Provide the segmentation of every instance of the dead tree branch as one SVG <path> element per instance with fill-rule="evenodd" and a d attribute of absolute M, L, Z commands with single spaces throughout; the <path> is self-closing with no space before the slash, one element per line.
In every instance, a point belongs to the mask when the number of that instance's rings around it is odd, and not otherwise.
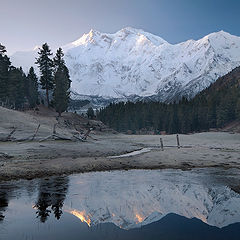
<path fill-rule="evenodd" d="M 16 140 L 11 136 L 15 133 L 16 129 L 15 127 L 6 137 L 0 137 L 0 141 L 3 142 L 11 141 Z"/>

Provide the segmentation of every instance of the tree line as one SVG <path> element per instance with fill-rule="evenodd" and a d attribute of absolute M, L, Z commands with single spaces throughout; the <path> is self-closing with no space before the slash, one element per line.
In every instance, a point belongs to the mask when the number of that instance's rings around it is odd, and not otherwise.
<path fill-rule="evenodd" d="M 35 62 L 38 66 L 40 74 L 40 78 L 39 80 L 32 66 L 27 74 L 24 73 L 23 69 L 12 66 L 10 59 L 7 55 L 6 47 L 0 44 L 0 105 L 6 107 L 19 110 L 36 107 L 41 101 L 44 103 L 44 99 L 40 99 L 39 91 L 45 90 L 46 102 L 47 107 L 53 106 L 59 115 L 67 109 L 70 97 L 70 88 L 71 82 L 68 69 L 63 58 L 64 56 L 63 52 L 61 48 L 57 49 L 56 55 L 52 58 L 53 53 L 46 42 L 40 49 L 39 47 L 38 57 Z"/>
<path fill-rule="evenodd" d="M 156 134 L 164 131 L 171 134 L 178 133 L 185 133 L 203 131 L 209 130 L 211 128 L 219 128 L 223 127 L 228 123 L 235 120 L 240 120 L 240 66 L 228 74 L 220 78 L 209 87 L 200 93 L 191 100 L 184 98 L 177 103 L 168 104 L 159 102 L 145 102 L 141 101 L 133 103 L 134 102 L 127 102 L 113 103 L 99 111 L 97 115 L 97 118 L 116 130 L 120 132 L 125 132 L 130 131 L 134 133 L 140 132 L 141 130 L 150 131 L 154 131 Z"/>

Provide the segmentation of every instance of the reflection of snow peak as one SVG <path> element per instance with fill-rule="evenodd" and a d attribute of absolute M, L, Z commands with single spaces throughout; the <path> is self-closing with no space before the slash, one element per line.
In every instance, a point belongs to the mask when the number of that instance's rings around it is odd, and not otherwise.
<path fill-rule="evenodd" d="M 85 211 L 81 211 L 73 210 L 68 212 L 72 214 L 81 220 L 81 222 L 83 222 L 87 223 L 87 224 L 90 228 L 91 222 L 91 220 L 89 216 L 85 214 L 87 213 Z"/>
<path fill-rule="evenodd" d="M 229 182 L 231 176 L 227 171 L 221 172 L 222 182 L 216 182 L 214 170 L 202 170 L 183 171 L 179 170 L 137 170 L 106 172 L 88 173 L 72 176 L 69 192 L 74 193 L 66 204 L 72 208 L 71 213 L 90 226 L 105 222 L 110 222 L 122 228 L 127 229 L 133 228 L 151 223 L 159 220 L 168 214 L 173 213 L 190 218 L 197 218 L 210 225 L 219 227 L 223 227 L 233 223 L 240 222 L 240 213 L 239 209 L 240 203 L 240 195 L 236 193 L 226 186 L 224 182 Z M 238 173 L 232 176 L 240 176 Z M 74 209 L 82 209 L 82 211 L 78 211 Z"/>
<path fill-rule="evenodd" d="M 144 218 L 138 214 L 136 214 L 136 220 L 137 218 L 136 224 L 140 223 L 144 221 Z"/>

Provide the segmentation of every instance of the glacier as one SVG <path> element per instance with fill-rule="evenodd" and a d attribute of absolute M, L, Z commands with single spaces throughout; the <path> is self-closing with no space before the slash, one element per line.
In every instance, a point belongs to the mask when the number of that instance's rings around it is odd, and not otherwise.
<path fill-rule="evenodd" d="M 212 33 L 198 40 L 190 40 L 176 44 L 171 44 L 159 37 L 139 29 L 127 27 L 113 34 L 104 33 L 94 30 L 92 30 L 77 40 L 62 47 L 64 51 L 66 64 L 69 69 L 72 82 L 72 97 L 76 99 L 94 98 L 128 100 L 133 100 L 147 98 L 165 102 L 170 102 L 179 100 L 184 96 L 188 98 L 192 98 L 197 94 L 219 78 L 240 65 L 240 37 L 232 35 L 223 31 Z M 22 66 L 25 72 L 34 64 L 38 49 L 36 47 L 34 50 L 17 52 L 11 56 L 11 60 L 14 66 Z"/>

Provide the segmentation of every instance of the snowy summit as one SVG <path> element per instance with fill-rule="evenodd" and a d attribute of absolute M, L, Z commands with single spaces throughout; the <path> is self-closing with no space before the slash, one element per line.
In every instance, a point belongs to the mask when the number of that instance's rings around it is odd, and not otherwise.
<path fill-rule="evenodd" d="M 153 96 L 158 100 L 167 102 L 181 98 L 182 96 L 193 97 L 199 92 L 207 87 L 219 77 L 226 74 L 234 68 L 240 65 L 240 37 L 234 36 L 223 31 L 210 34 L 199 40 L 190 40 L 177 44 L 171 44 L 159 37 L 141 30 L 128 27 L 121 30 L 113 34 L 107 34 L 92 30 L 77 40 L 64 46 L 65 58 L 72 80 L 72 91 L 80 95 L 96 96 L 109 99 L 114 98 L 131 98 L 131 96 L 137 96 L 142 97 Z M 28 68 L 33 65 L 37 54 L 37 50 L 30 52 L 18 52 L 12 55 L 11 60 L 14 65 L 18 66 L 22 65 L 24 69 Z"/>

